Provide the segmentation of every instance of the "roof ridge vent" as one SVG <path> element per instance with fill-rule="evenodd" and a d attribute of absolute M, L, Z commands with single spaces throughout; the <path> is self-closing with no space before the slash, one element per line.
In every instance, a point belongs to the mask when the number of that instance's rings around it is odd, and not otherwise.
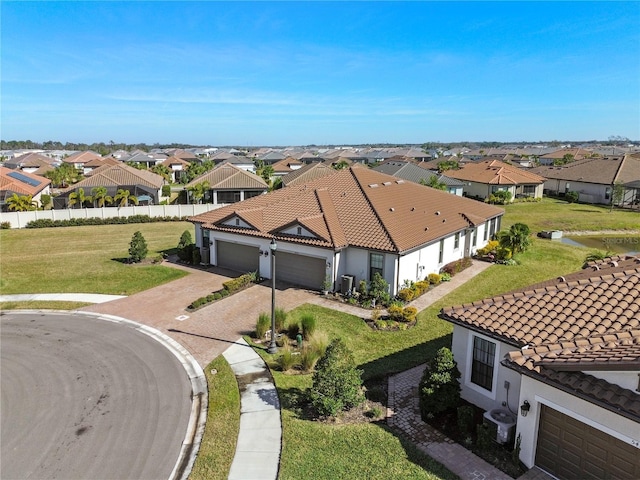
<path fill-rule="evenodd" d="M 440 211 L 436 211 L 435 214 L 435 215 L 439 215 L 442 213 Z"/>
<path fill-rule="evenodd" d="M 618 267 L 618 262 L 616 261 L 611 261 L 610 264 L 610 266 L 614 267 Z"/>
<path fill-rule="evenodd" d="M 563 283 L 567 281 L 566 280 L 564 276 L 561 276 L 557 278 L 558 281 Z"/>
<path fill-rule="evenodd" d="M 388 181 L 387 182 L 383 182 L 384 187 L 385 186 L 388 186 L 392 184 L 392 182 Z"/>
<path fill-rule="evenodd" d="M 367 185 L 371 188 L 377 188 L 379 185 L 376 183 L 372 184 Z"/>

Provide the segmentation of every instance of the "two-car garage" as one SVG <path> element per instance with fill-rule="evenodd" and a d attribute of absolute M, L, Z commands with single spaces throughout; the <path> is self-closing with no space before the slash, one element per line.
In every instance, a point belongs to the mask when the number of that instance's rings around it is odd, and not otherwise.
<path fill-rule="evenodd" d="M 276 251 L 276 275 L 277 281 L 285 282 L 315 290 L 321 289 L 326 273 L 326 259 L 322 258 L 281 251 Z M 231 242 L 216 240 L 216 266 L 240 272 L 260 271 L 260 247 Z"/>

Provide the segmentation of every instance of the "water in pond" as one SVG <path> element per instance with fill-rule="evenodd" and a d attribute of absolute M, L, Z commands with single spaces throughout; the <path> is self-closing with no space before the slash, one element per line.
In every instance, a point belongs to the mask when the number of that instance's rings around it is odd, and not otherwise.
<path fill-rule="evenodd" d="M 605 251 L 611 251 L 617 254 L 640 254 L 640 237 L 636 236 L 567 236 L 555 241 L 559 241 L 573 246 L 584 247 Z"/>

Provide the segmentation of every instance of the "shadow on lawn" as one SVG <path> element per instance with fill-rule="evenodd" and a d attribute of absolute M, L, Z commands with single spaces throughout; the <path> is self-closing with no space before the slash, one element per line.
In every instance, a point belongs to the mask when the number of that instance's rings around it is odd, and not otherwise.
<path fill-rule="evenodd" d="M 362 376 L 365 381 L 377 379 L 385 379 L 389 376 L 409 369 L 421 364 L 425 363 L 434 356 L 437 350 L 444 346 L 451 348 L 452 338 L 452 333 L 445 335 L 414 346 L 377 359 L 359 366 L 364 371 Z"/>

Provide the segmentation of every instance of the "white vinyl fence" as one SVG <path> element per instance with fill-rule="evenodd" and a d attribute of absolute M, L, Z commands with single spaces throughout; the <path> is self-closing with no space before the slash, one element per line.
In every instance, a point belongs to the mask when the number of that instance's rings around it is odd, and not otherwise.
<path fill-rule="evenodd" d="M 77 218 L 109 218 L 128 217 L 138 215 L 146 215 L 150 217 L 176 217 L 185 218 L 203 213 L 222 207 L 224 205 L 204 204 L 191 204 L 187 205 L 160 205 L 117 207 L 89 208 L 50 210 L 39 210 L 23 212 L 0 212 L 0 222 L 9 222 L 12 228 L 24 228 L 28 222 L 41 219 L 66 220 Z"/>

